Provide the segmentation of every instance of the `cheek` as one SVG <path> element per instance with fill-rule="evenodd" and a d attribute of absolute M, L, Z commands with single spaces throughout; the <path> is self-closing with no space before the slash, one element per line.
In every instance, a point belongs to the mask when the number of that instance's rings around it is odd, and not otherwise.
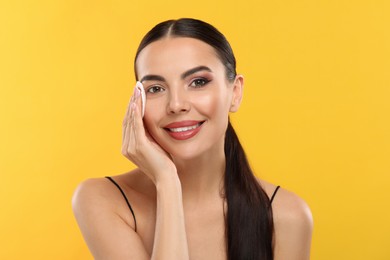
<path fill-rule="evenodd" d="M 150 133 L 152 122 L 150 118 L 148 116 L 147 118 L 146 112 L 143 120 L 144 126 L 144 128 Z"/>
<path fill-rule="evenodd" d="M 146 129 L 150 134 L 153 134 L 154 130 L 153 126 L 155 126 L 159 118 L 161 118 L 162 117 L 158 114 L 161 113 L 161 109 L 158 109 L 158 104 L 155 104 L 158 102 L 148 101 L 147 100 L 145 107 L 145 114 L 143 119 L 144 125 L 144 126 Z"/>
<path fill-rule="evenodd" d="M 198 110 L 199 111 L 203 114 L 216 116 L 216 115 L 221 116 L 228 115 L 227 102 L 227 97 L 223 94 L 225 93 L 214 93 L 212 94 L 207 94 L 197 97 L 196 102 Z"/>

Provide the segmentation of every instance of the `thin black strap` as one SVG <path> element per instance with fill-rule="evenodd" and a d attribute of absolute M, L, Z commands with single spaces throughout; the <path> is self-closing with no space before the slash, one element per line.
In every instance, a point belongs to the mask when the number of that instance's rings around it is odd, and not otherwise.
<path fill-rule="evenodd" d="M 276 194 L 280 187 L 281 186 L 277 186 L 272 196 L 271 195 L 270 203 L 271 205 L 273 201 Z"/>
<path fill-rule="evenodd" d="M 137 227 L 135 215 L 133 210 L 125 194 L 119 185 L 114 181 L 112 177 L 108 176 L 104 177 L 108 179 L 109 179 L 119 190 L 123 196 L 133 216 L 135 224 L 135 231 L 137 231 Z"/>

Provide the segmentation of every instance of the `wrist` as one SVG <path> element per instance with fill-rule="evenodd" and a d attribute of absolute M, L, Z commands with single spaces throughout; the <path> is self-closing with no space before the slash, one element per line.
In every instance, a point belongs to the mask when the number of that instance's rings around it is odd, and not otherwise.
<path fill-rule="evenodd" d="M 155 183 L 157 192 L 160 191 L 168 189 L 171 190 L 177 188 L 181 190 L 181 185 L 180 180 L 176 172 L 176 170 L 174 173 L 166 174 L 165 175 L 155 179 Z"/>

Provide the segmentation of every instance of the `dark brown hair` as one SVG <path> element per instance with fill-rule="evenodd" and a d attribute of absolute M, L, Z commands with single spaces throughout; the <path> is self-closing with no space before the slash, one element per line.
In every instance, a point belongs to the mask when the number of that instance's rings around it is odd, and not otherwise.
<path fill-rule="evenodd" d="M 225 143 L 224 147 L 226 164 L 224 182 L 224 188 L 225 198 L 227 202 L 227 216 L 225 216 L 225 229 L 227 252 L 228 260 L 269 260 L 273 259 L 273 250 L 272 246 L 273 236 L 273 230 L 272 209 L 270 206 L 269 198 L 259 184 L 251 169 L 242 146 L 229 120 L 228 126 L 225 135 Z M 134 64 L 135 74 L 137 79 L 137 73 L 135 64 L 139 54 L 147 45 L 164 37 L 186 37 L 198 39 L 208 44 L 213 47 L 226 70 L 226 77 L 230 82 L 234 81 L 236 74 L 236 61 L 231 47 L 224 35 L 211 25 L 207 23 L 196 19 L 186 18 L 165 21 L 158 24 L 147 33 L 142 40 L 136 53 Z"/>

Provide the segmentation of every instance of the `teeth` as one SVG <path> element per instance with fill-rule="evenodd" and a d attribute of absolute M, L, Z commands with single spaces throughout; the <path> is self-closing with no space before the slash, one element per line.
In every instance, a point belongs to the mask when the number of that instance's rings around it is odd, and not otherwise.
<path fill-rule="evenodd" d="M 200 123 L 197 124 L 193 126 L 184 127 L 178 128 L 169 128 L 170 131 L 175 132 L 182 132 L 194 129 L 200 126 Z"/>

